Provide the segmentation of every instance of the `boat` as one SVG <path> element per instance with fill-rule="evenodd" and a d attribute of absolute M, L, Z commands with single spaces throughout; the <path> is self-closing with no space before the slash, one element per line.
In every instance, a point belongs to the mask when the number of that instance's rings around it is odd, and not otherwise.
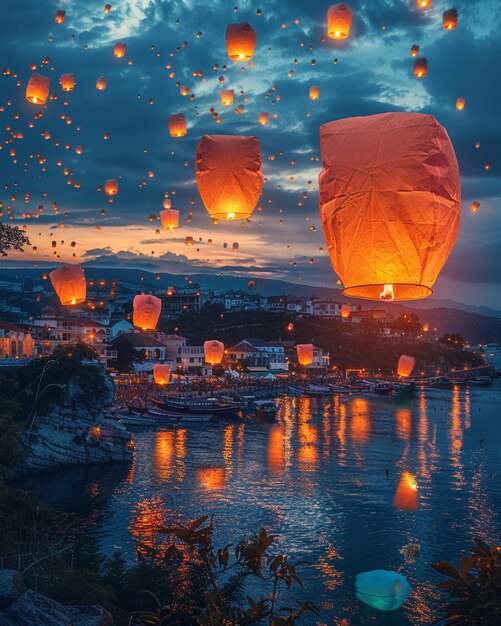
<path fill-rule="evenodd" d="M 158 423 L 167 423 L 171 424 L 177 422 L 209 422 L 213 417 L 213 413 L 201 413 L 185 412 L 181 410 L 166 410 L 158 408 L 156 409 L 149 409 L 148 414 L 152 416 L 156 421 Z"/>
<path fill-rule="evenodd" d="M 486 387 L 490 385 L 491 385 L 492 381 L 490 377 L 488 376 L 477 376 L 470 378 L 468 381 L 468 385 L 473 386 Z"/>
<path fill-rule="evenodd" d="M 274 400 L 255 400 L 253 403 L 255 410 L 256 415 L 261 418 L 269 419 L 271 418 L 275 418 L 278 408 Z"/>
<path fill-rule="evenodd" d="M 118 414 L 117 417 L 118 420 L 125 425 L 130 426 L 153 426 L 156 422 L 154 418 L 146 415 L 137 415 L 128 413 L 130 414 Z"/>
<path fill-rule="evenodd" d="M 381 395 L 389 395 L 393 390 L 393 386 L 390 384 L 386 382 L 379 382 L 375 384 L 372 390 L 374 394 Z"/>
<path fill-rule="evenodd" d="M 135 405 L 127 404 L 127 408 L 130 414 L 139 416 L 144 415 L 148 412 L 148 407 L 144 406 Z"/>
<path fill-rule="evenodd" d="M 332 394 L 332 390 L 328 387 L 324 386 L 310 384 L 308 387 L 297 387 L 289 386 L 289 391 L 294 394 L 303 395 L 310 397 L 323 397 Z"/>
<path fill-rule="evenodd" d="M 243 403 L 229 402 L 221 403 L 217 398 L 195 399 L 189 399 L 174 397 L 167 397 L 160 399 L 151 398 L 152 402 L 161 410 L 165 412 L 175 412 L 185 414 L 207 414 L 218 417 L 232 415 L 243 408 Z"/>
<path fill-rule="evenodd" d="M 349 394 L 358 393 L 359 391 L 358 389 L 350 388 L 346 386 L 340 385 L 330 384 L 330 389 L 332 393 L 337 394 Z"/>

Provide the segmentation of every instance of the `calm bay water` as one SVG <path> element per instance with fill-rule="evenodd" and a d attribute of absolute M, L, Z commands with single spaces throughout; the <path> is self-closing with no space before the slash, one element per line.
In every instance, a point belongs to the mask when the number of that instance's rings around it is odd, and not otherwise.
<path fill-rule="evenodd" d="M 433 585 L 438 580 L 428 564 L 436 560 L 456 560 L 476 536 L 501 542 L 501 385 L 498 381 L 489 389 L 433 390 L 419 393 L 417 399 L 400 404 L 392 397 L 282 398 L 277 424 L 261 424 L 249 413 L 241 419 L 200 426 L 135 432 L 136 458 L 132 467 L 111 466 L 75 469 L 24 479 L 23 486 L 40 492 L 50 504 L 86 517 L 106 552 L 123 551 L 133 558 L 137 542 L 157 542 L 156 527 L 160 524 L 214 513 L 216 518 L 216 545 L 238 540 L 242 534 L 264 527 L 281 534 L 284 549 L 295 559 L 307 560 L 313 565 L 302 570 L 306 596 L 321 605 L 322 615 L 307 622 L 342 626 L 431 624 L 439 597 Z M 413 590 L 403 609 L 390 613 L 380 613 L 361 604 L 354 595 L 354 575 L 372 569 L 395 569 L 410 580 Z M 402 471 L 413 473 L 419 488 L 419 508 L 415 513 L 396 510 L 391 503 Z M 407 543 L 420 543 L 421 553 L 414 564 L 406 564 L 398 550 Z"/>

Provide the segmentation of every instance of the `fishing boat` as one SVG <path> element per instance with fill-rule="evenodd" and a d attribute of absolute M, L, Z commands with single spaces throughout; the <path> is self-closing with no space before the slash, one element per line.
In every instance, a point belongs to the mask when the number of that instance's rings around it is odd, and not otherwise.
<path fill-rule="evenodd" d="M 146 415 L 137 415 L 129 413 L 130 414 L 118 414 L 117 419 L 123 424 L 129 426 L 151 426 L 155 425 L 155 419 Z"/>
<path fill-rule="evenodd" d="M 470 378 L 467 383 L 471 386 L 486 387 L 490 385 L 491 385 L 492 381 L 490 377 L 488 376 L 474 376 L 476 377 Z"/>
<path fill-rule="evenodd" d="M 192 414 L 192 413 L 209 415 L 218 417 L 232 415 L 239 411 L 243 408 L 243 404 L 235 402 L 221 402 L 216 398 L 194 399 L 188 399 L 180 397 L 168 397 L 160 399 L 151 398 L 152 402 L 161 410 L 167 412 L 187 414 Z"/>
<path fill-rule="evenodd" d="M 133 415 L 139 416 L 144 415 L 148 412 L 148 407 L 144 406 L 127 404 L 127 408 L 130 414 Z"/>
<path fill-rule="evenodd" d="M 349 386 L 330 384 L 330 389 L 332 393 L 337 394 L 349 394 L 358 393 L 359 391 L 358 389 L 347 387 Z"/>
<path fill-rule="evenodd" d="M 255 410 L 256 415 L 261 418 L 268 419 L 274 419 L 278 410 L 278 408 L 274 400 L 255 400 L 253 403 Z"/>

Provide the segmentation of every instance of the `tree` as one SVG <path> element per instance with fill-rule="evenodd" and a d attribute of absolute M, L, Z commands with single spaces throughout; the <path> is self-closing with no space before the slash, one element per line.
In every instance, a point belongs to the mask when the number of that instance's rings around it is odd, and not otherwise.
<path fill-rule="evenodd" d="M 462 338 L 460 334 L 454 333 L 445 333 L 439 340 L 439 342 L 454 348 L 462 348 L 464 343 Z"/>
<path fill-rule="evenodd" d="M 130 373 L 134 371 L 134 364 L 142 361 L 142 360 L 139 354 L 130 343 L 124 335 L 121 335 L 112 341 L 112 346 L 117 352 L 117 358 L 111 361 L 110 362 L 110 366 L 121 373 Z"/>
<path fill-rule="evenodd" d="M 4 224 L 0 224 L 0 253 L 5 255 L 7 251 L 12 249 L 14 250 L 23 251 L 23 245 L 29 245 L 30 243 L 26 234 L 18 227 Z"/>
<path fill-rule="evenodd" d="M 411 333 L 417 333 L 421 331 L 421 323 L 419 317 L 414 313 L 407 313 L 402 314 L 398 316 L 394 323 L 394 328 L 403 331 L 406 336 Z"/>

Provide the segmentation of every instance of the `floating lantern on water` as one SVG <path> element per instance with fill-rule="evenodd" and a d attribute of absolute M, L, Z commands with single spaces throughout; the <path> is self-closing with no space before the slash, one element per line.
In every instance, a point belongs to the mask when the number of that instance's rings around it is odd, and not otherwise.
<path fill-rule="evenodd" d="M 65 264 L 52 271 L 49 275 L 52 284 L 59 298 L 62 305 L 76 305 L 86 300 L 86 283 L 84 271 L 82 267 L 78 265 L 67 265 Z"/>
<path fill-rule="evenodd" d="M 418 495 L 417 482 L 410 472 L 404 471 L 399 482 L 393 501 L 393 506 L 398 509 L 405 511 L 416 511 L 418 508 Z"/>
<path fill-rule="evenodd" d="M 355 582 L 356 594 L 359 600 L 372 607 L 384 611 L 391 611 L 400 607 L 405 601 L 410 593 L 411 588 L 407 580 L 397 572 L 385 570 L 374 570 L 357 574 Z"/>

